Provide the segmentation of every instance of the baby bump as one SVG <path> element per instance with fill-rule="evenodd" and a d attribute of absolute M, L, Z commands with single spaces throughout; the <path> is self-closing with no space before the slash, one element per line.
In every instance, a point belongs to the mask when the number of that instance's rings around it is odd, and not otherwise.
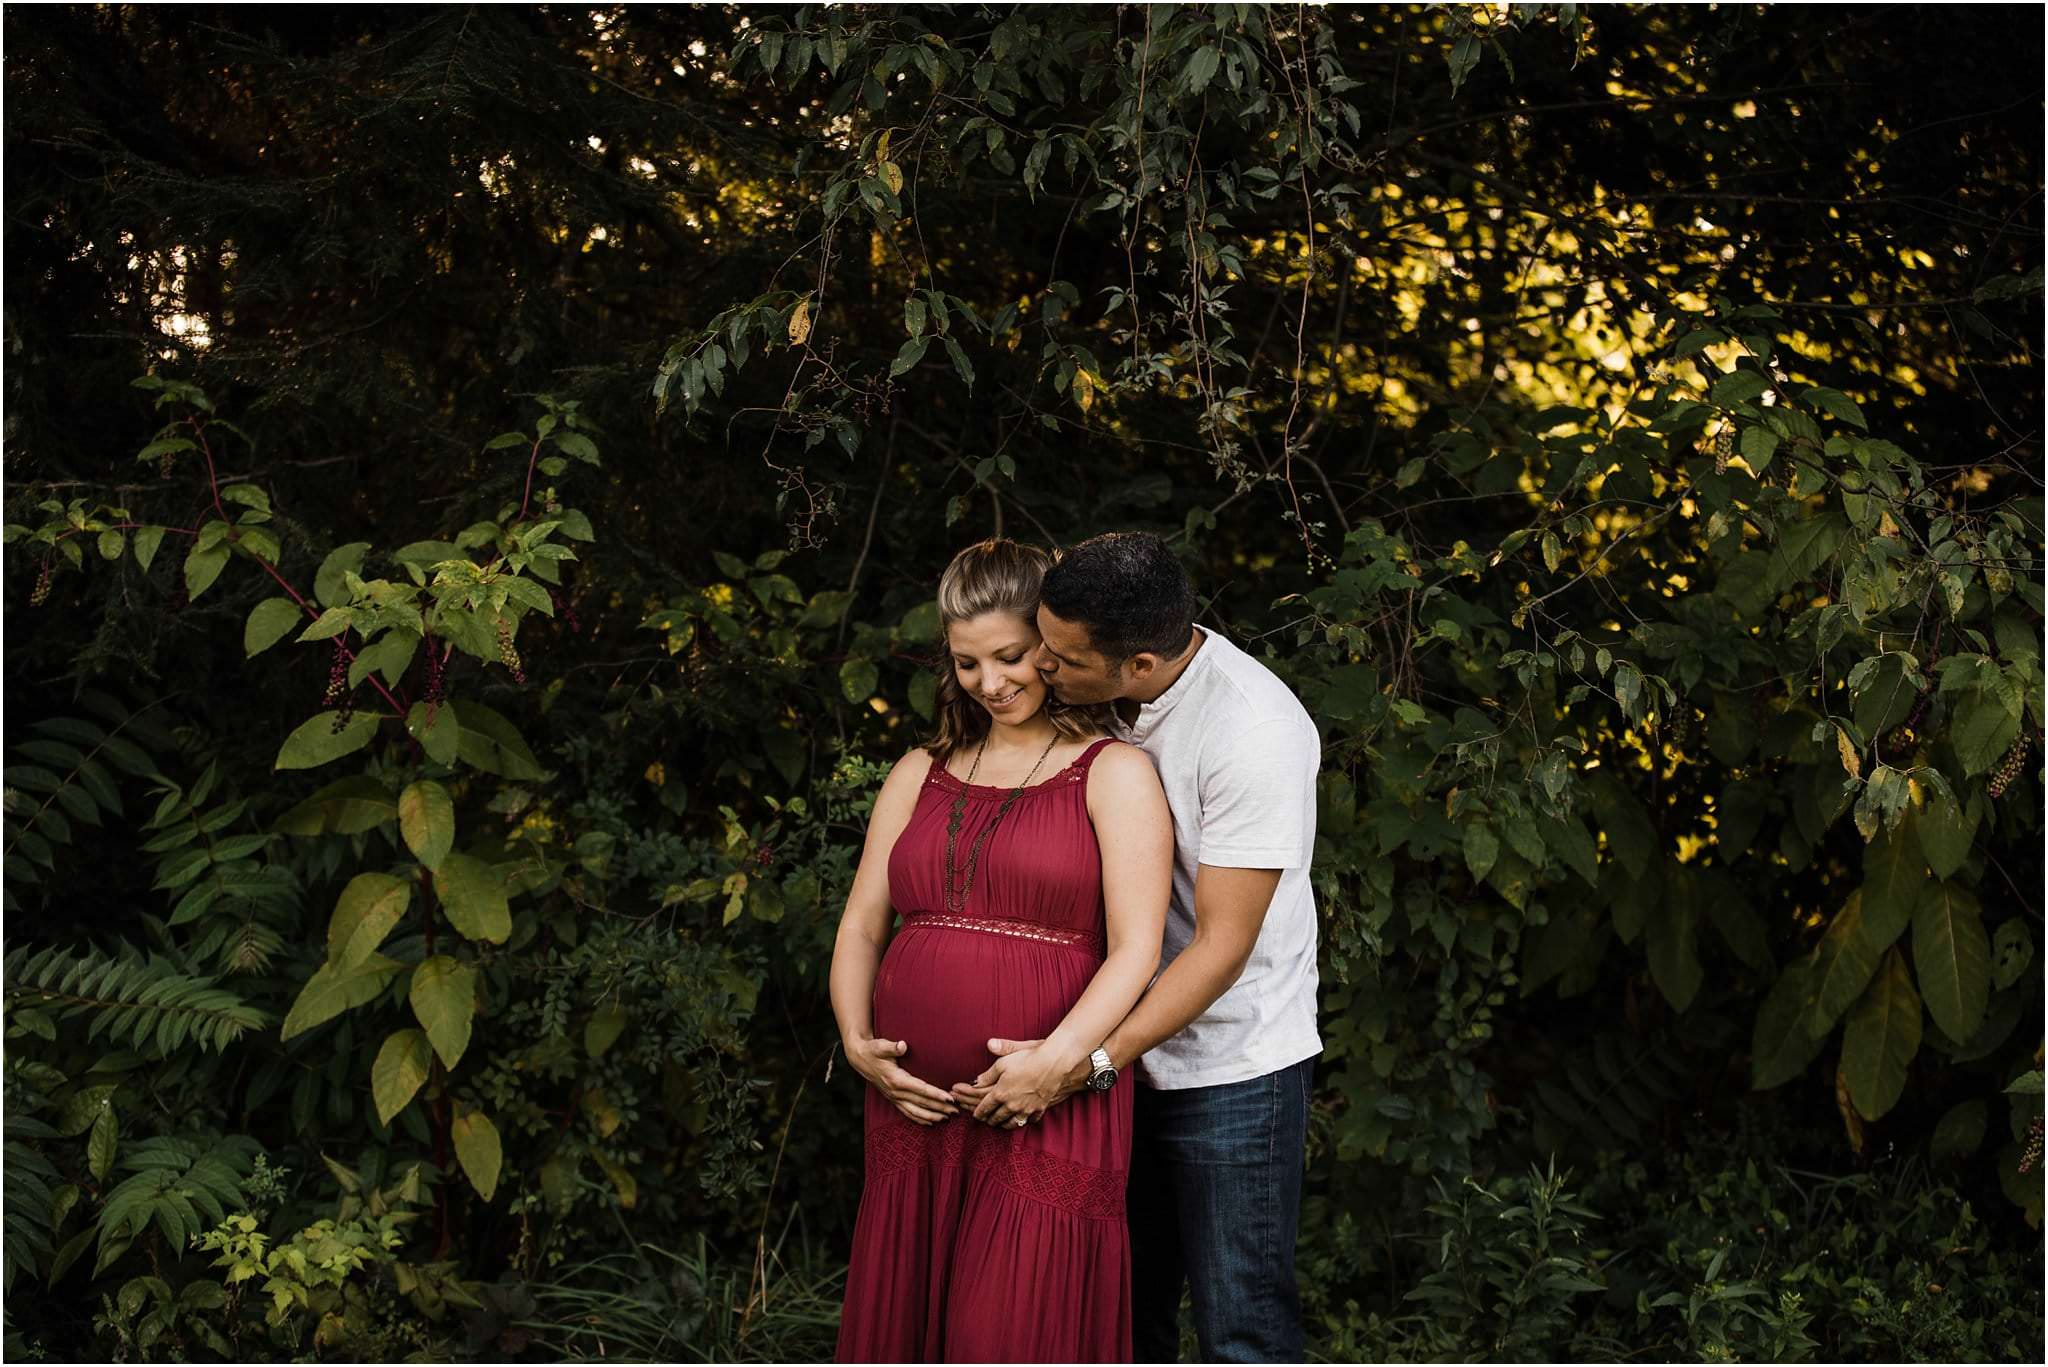
<path fill-rule="evenodd" d="M 1089 951 L 973 929 L 919 926 L 914 923 L 899 931 L 888 947 L 879 968 L 873 1000 L 873 1029 L 876 1037 L 905 1041 L 910 1048 L 898 1064 L 914 1075 L 942 1089 L 973 1080 L 993 1062 L 986 1045 L 990 1038 L 1035 1039 L 1049 1035 L 1085 990 L 1101 961 Z"/>

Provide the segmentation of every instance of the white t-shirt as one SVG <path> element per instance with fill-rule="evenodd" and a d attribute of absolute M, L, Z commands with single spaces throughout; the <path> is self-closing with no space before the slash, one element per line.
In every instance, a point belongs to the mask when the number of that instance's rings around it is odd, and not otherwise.
<path fill-rule="evenodd" d="M 1211 629 L 1199 628 L 1205 640 L 1182 674 L 1160 698 L 1141 705 L 1134 724 L 1116 723 L 1117 733 L 1150 755 L 1169 801 L 1177 843 L 1172 898 L 1165 927 L 1162 972 L 1193 938 L 1197 866 L 1282 869 L 1253 951 L 1239 979 L 1198 1018 L 1142 1056 L 1135 1070 L 1141 1083 L 1169 1091 L 1246 1081 L 1321 1053 L 1317 1025 L 1317 922 L 1309 876 L 1316 824 L 1316 779 L 1321 751 L 1318 730 L 1299 700 L 1270 670 Z"/>

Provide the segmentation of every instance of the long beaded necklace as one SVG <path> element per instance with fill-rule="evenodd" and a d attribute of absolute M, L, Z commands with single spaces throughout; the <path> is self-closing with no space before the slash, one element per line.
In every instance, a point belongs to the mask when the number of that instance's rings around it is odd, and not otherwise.
<path fill-rule="evenodd" d="M 945 862 L 947 912 L 956 915 L 963 913 L 984 846 L 1020 795 L 1028 787 L 1059 738 L 1056 732 L 1022 783 L 1009 793 L 993 820 L 980 833 L 971 847 L 963 882 L 957 880 L 955 863 L 957 838 L 964 816 L 967 794 L 987 746 L 988 736 L 984 736 L 968 775 L 954 801 L 949 816 Z"/>

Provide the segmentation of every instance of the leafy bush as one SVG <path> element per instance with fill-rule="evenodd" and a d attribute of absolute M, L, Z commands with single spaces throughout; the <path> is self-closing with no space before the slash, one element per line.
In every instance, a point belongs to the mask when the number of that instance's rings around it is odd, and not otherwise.
<path fill-rule="evenodd" d="M 1423 1209 L 1424 1227 L 1384 1245 L 1363 1238 L 1348 1214 L 1311 1241 L 1302 1265 L 1315 1354 L 1326 1361 L 1826 1361 L 2023 1361 L 2041 1351 L 2040 1250 L 2002 1248 L 1999 1211 L 1988 1223 L 1954 1187 L 1916 1160 L 1845 1178 L 1805 1172 L 1759 1156 L 1753 1142 L 1708 1142 L 1654 1169 L 1640 1161 L 1612 1161 L 1582 1187 L 1553 1169 L 1481 1183 L 1469 1177 Z"/>
<path fill-rule="evenodd" d="M 1157 531 L 1187 559 L 1211 623 L 1265 658 L 1316 714 L 1326 742 L 1316 862 L 1324 992 L 1305 1263 L 1333 1353 L 1601 1352 L 1637 1338 L 1681 1354 L 1920 1353 L 2039 1342 L 2039 1304 L 1968 1300 L 2024 1265 L 2038 1219 L 2042 654 L 2039 440 L 2010 421 L 2041 409 L 2038 121 L 2035 54 L 1996 16 L 1895 7 L 1880 25 L 1792 7 L 840 8 L 309 12 L 282 28 L 139 6 L 10 14 L 7 593 L 19 631 L 8 654 L 5 1269 L 21 1341 L 77 1356 L 211 1342 L 447 1348 L 446 1285 L 476 1283 L 476 1342 L 569 1315 L 632 1240 L 636 1344 L 683 1352 L 673 1259 L 746 1288 L 707 1300 L 691 1343 L 743 1351 L 715 1317 L 767 1294 L 766 1232 L 793 1206 L 813 1224 L 785 1349 L 813 1350 L 860 1181 L 858 1080 L 836 1068 L 824 966 L 874 790 L 930 719 L 938 570 L 961 542 L 997 532 L 1062 543 L 1113 526 Z M 1724 1205 L 1748 1162 L 1789 1213 L 1820 1183 L 1925 1155 L 1981 1221 L 1960 1278 L 1939 1276 L 1931 1215 L 1870 1192 L 1852 1271 L 1780 1236 L 1734 1251 L 1619 1179 L 1616 1152 L 1658 1157 L 1641 1181 Z M 266 1262 L 358 1197 L 418 1170 L 425 1216 L 273 1326 L 182 1297 L 218 1273 L 189 1237 L 261 1208 Z M 295 1174 L 269 1205 L 251 1198 L 259 1150 Z"/>

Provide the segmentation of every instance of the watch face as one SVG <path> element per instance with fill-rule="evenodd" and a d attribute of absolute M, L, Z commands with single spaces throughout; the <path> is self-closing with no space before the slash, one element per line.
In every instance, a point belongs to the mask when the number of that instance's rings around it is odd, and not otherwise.
<path fill-rule="evenodd" d="M 1092 1089 L 1105 1092 L 1113 1088 L 1117 1075 L 1114 1069 L 1094 1074 L 1088 1079 L 1088 1086 Z"/>

